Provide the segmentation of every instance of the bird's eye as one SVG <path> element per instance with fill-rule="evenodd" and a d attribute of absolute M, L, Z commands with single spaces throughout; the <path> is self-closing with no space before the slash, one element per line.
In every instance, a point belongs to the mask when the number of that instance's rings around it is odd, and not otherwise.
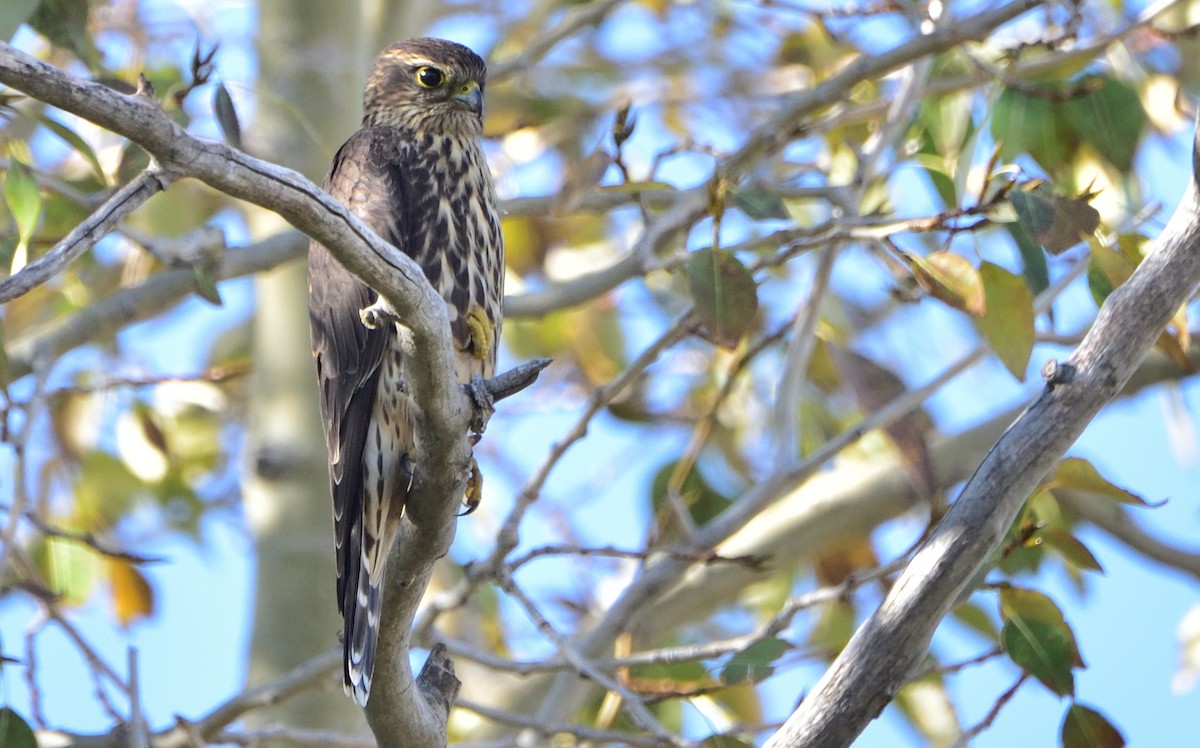
<path fill-rule="evenodd" d="M 444 75 L 439 69 L 428 66 L 423 66 L 418 69 L 416 73 L 416 78 L 419 85 L 424 88 L 436 88 L 442 84 L 444 80 Z"/>

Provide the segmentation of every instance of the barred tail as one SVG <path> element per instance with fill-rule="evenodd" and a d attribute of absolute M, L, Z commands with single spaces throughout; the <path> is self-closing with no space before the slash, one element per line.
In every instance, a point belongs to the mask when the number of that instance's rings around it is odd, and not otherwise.
<path fill-rule="evenodd" d="M 360 706 L 365 705 L 369 696 L 374 668 L 380 621 L 382 596 L 382 573 L 377 581 L 372 582 L 369 561 L 359 542 L 359 534 L 355 533 L 353 545 L 348 556 L 349 565 L 344 592 L 345 597 L 342 607 L 344 624 L 343 639 L 344 649 L 343 668 L 345 692 Z"/>

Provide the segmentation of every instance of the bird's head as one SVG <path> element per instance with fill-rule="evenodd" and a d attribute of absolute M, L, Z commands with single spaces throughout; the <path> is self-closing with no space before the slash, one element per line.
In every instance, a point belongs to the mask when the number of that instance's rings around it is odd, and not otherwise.
<path fill-rule="evenodd" d="M 448 135 L 479 135 L 482 130 L 483 91 L 486 81 L 486 66 L 481 58 L 465 46 L 441 39 L 417 38 L 397 43 L 382 51 L 375 62 L 364 92 L 364 125 L 388 125 L 420 132 Z"/>

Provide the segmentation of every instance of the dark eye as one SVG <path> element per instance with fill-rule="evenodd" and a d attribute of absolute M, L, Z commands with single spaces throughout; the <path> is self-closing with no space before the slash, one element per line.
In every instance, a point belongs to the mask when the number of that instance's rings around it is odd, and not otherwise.
<path fill-rule="evenodd" d="M 444 80 L 444 75 L 439 69 L 428 66 L 423 66 L 418 69 L 416 73 L 416 78 L 419 85 L 424 88 L 436 88 L 442 84 Z"/>

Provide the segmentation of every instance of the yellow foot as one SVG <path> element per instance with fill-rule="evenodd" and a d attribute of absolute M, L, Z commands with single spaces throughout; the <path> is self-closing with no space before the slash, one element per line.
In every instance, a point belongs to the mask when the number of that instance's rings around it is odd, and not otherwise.
<path fill-rule="evenodd" d="M 482 499 L 483 477 L 476 460 L 472 457 L 470 469 L 470 473 L 467 484 L 464 499 L 465 510 L 463 514 L 468 515 L 475 511 L 478 507 Z"/>
<path fill-rule="evenodd" d="M 482 308 L 476 305 L 472 305 L 467 313 L 465 320 L 470 336 L 473 355 L 480 360 L 487 360 L 490 356 L 494 341 L 495 331 L 495 326 Z"/>

